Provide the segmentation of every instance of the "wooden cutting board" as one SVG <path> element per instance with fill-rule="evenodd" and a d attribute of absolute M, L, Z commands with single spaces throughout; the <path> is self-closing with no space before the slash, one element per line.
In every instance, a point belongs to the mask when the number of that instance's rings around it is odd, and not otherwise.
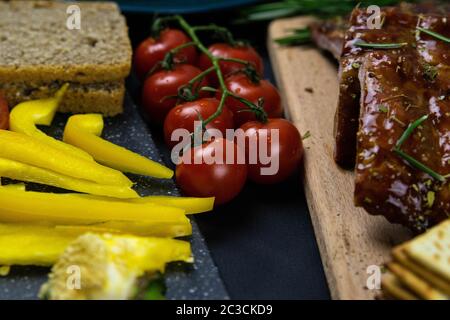
<path fill-rule="evenodd" d="M 393 246 L 406 240 L 412 236 L 404 227 L 389 224 L 383 217 L 370 216 L 363 209 L 355 207 L 353 203 L 354 177 L 353 172 L 340 169 L 333 161 L 333 121 L 338 95 L 337 63 L 313 46 L 282 47 L 272 40 L 285 35 L 294 28 L 304 27 L 313 20 L 307 16 L 273 21 L 269 27 L 268 46 L 275 75 L 283 100 L 287 117 L 293 121 L 303 135 L 308 130 L 312 136 L 305 140 L 305 164 L 304 182 L 305 192 L 331 294 L 334 299 L 372 299 L 381 292 L 375 289 L 368 289 L 367 281 L 373 270 L 369 266 L 380 266 L 389 259 L 390 250 Z"/>

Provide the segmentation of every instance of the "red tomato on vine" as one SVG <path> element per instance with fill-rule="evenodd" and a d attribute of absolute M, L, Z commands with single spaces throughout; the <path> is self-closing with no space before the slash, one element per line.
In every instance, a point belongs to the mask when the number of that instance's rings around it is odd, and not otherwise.
<path fill-rule="evenodd" d="M 169 70 L 159 70 L 146 79 L 143 86 L 142 97 L 142 104 L 150 119 L 153 123 L 157 123 L 162 125 L 167 114 L 177 103 L 179 90 L 182 86 L 187 85 L 189 81 L 200 74 L 201 70 L 194 66 L 186 64 L 176 64 Z M 200 87 L 208 85 L 208 81 L 204 78 L 201 82 L 196 84 L 193 88 L 194 91 Z M 199 92 L 199 97 L 207 97 L 209 93 L 202 91 Z"/>
<path fill-rule="evenodd" d="M 219 106 L 219 100 L 212 98 L 204 98 L 189 102 L 178 105 L 172 109 L 170 111 L 166 117 L 164 124 L 164 135 L 166 143 L 169 147 L 172 147 L 179 142 L 171 140 L 172 133 L 177 129 L 183 128 L 187 130 L 191 133 L 194 132 L 194 122 L 201 119 L 206 120 L 215 113 Z M 224 106 L 221 113 L 212 121 L 206 125 L 206 129 L 216 129 L 220 131 L 225 138 L 226 133 L 226 129 L 233 129 L 234 125 L 233 120 L 233 115 L 229 109 L 225 106 Z"/>
<path fill-rule="evenodd" d="M 150 37 L 141 42 L 134 52 L 134 64 L 137 74 L 140 79 L 144 79 L 147 73 L 154 68 L 157 63 L 163 60 L 166 54 L 171 50 L 184 44 L 191 42 L 191 39 L 183 32 L 179 30 L 167 28 L 167 29 L 162 30 L 157 38 Z M 174 57 L 174 61 L 189 64 L 195 64 L 198 56 L 195 46 L 188 46 L 178 51 Z"/>
<path fill-rule="evenodd" d="M 212 45 L 208 48 L 212 55 L 217 57 L 238 59 L 249 62 L 255 69 L 258 74 L 262 76 L 264 69 L 263 60 L 253 47 L 246 45 L 238 45 L 234 46 L 224 43 L 217 43 Z M 225 77 L 245 67 L 242 63 L 230 61 L 220 61 L 219 65 L 223 75 Z M 199 64 L 200 69 L 205 70 L 212 66 L 212 64 L 208 56 L 204 54 L 202 54 L 199 59 L 198 66 Z M 216 86 L 218 83 L 216 74 L 211 72 L 209 79 L 212 85 Z"/>
<path fill-rule="evenodd" d="M 297 129 L 292 123 L 285 119 L 277 118 L 279 119 L 270 119 L 265 123 L 254 121 L 248 122 L 241 126 L 244 133 L 246 143 L 245 148 L 249 179 L 255 182 L 263 184 L 271 184 L 280 182 L 291 176 L 299 166 L 303 155 L 303 148 L 302 139 Z M 270 164 L 263 161 L 260 151 L 260 143 L 266 144 L 267 148 L 267 154 L 271 160 Z M 256 143 L 257 149 L 250 147 L 250 142 L 253 138 Z M 272 172 L 262 172 L 264 168 L 269 169 L 272 165 L 274 170 L 267 170 Z M 252 157 L 257 160 L 252 162 Z"/>
<path fill-rule="evenodd" d="M 239 194 L 245 184 L 247 176 L 247 167 L 245 163 L 239 163 L 238 158 L 238 152 L 243 152 L 234 142 L 226 139 L 219 138 L 199 146 L 192 148 L 188 152 L 184 154 L 176 168 L 176 180 L 177 184 L 185 195 L 199 197 L 208 197 L 215 196 L 215 205 L 220 205 L 229 202 Z M 213 161 L 209 162 L 208 159 L 218 159 L 222 161 Z M 195 157 L 200 160 L 195 163 Z M 230 149 L 233 154 L 229 153 Z"/>
<path fill-rule="evenodd" d="M 265 80 L 252 81 L 245 73 L 237 73 L 226 78 L 225 83 L 228 90 L 236 95 L 249 101 L 255 104 L 257 104 L 260 99 L 264 100 L 262 106 L 264 110 L 269 118 L 278 118 L 282 116 L 283 110 L 280 96 L 278 90 L 269 81 Z M 233 113 L 234 117 L 235 127 L 239 127 L 246 122 L 256 120 L 255 114 L 244 110 L 248 110 L 247 106 L 233 97 L 228 97 L 226 101 L 227 106 Z M 219 98 L 221 94 L 219 91 L 216 96 Z"/>

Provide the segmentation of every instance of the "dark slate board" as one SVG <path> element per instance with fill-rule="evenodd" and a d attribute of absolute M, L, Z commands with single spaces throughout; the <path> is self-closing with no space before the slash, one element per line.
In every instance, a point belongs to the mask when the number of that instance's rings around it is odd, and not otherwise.
<path fill-rule="evenodd" d="M 193 233 L 190 239 L 195 260 L 192 266 L 184 264 L 170 264 L 166 273 L 167 299 L 229 299 L 228 295 L 207 247 L 204 239 L 199 230 L 195 221 L 191 218 Z M 139 113 L 136 106 L 127 94 L 125 101 L 125 110 L 124 114 L 111 118 L 105 119 L 105 128 L 103 136 L 110 141 L 157 161 L 162 161 L 160 153 L 156 147 L 149 129 Z M 10 274 L 5 277 L 0 277 L 0 299 L 37 299 L 37 294 L 42 283 L 46 281 L 49 269 L 40 267 L 13 267 Z M 136 190 L 142 195 L 180 195 L 173 180 L 161 180 L 133 175 L 128 175 L 136 183 Z M 68 115 L 58 114 L 50 128 L 41 128 L 54 137 L 61 137 Z M 32 190 L 57 192 L 62 190 L 35 184 L 28 184 L 28 189 Z"/>

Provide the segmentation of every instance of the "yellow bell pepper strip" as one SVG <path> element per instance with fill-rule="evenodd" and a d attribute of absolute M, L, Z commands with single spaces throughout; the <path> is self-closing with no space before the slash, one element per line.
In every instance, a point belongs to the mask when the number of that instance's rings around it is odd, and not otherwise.
<path fill-rule="evenodd" d="M 145 197 L 137 198 L 129 200 L 135 203 L 152 203 L 167 206 L 179 208 L 185 210 L 185 214 L 193 214 L 206 212 L 212 210 L 214 205 L 214 197 L 203 198 L 187 197 L 163 196 L 147 196 Z"/>
<path fill-rule="evenodd" d="M 87 152 L 65 143 L 47 135 L 36 127 L 36 125 L 44 125 L 49 126 L 52 122 L 59 105 L 68 87 L 68 84 L 64 84 L 58 91 L 55 96 L 50 98 L 23 102 L 14 107 L 10 114 L 10 130 L 21 133 L 35 138 L 43 143 L 47 144 L 66 153 L 66 154 L 82 158 L 86 160 L 94 160 Z"/>
<path fill-rule="evenodd" d="M 113 221 L 153 223 L 190 223 L 182 209 L 157 205 L 150 203 L 141 204 L 118 201 L 113 202 L 99 199 L 82 198 L 76 195 L 68 194 L 58 194 L 16 190 L 9 188 L 0 187 L 0 221 L 7 222 L 39 222 L 44 221 L 51 224 L 76 224 L 87 225 L 100 222 Z"/>
<path fill-rule="evenodd" d="M 125 172 L 160 178 L 172 178 L 173 174 L 172 170 L 158 163 L 138 154 L 105 140 L 100 137 L 103 129 L 103 119 L 101 115 L 97 114 L 85 114 L 83 115 L 75 115 L 70 117 L 66 125 L 64 132 L 63 141 L 73 145 L 87 152 L 94 157 L 94 159 L 103 164 L 112 168 Z"/>
<path fill-rule="evenodd" d="M 131 203 L 150 204 L 160 205 L 165 206 L 178 208 L 184 210 L 186 214 L 193 214 L 206 212 L 212 210 L 214 205 L 214 197 L 201 198 L 191 197 L 161 196 L 144 196 L 146 197 L 141 197 L 129 199 L 126 200 Z M 74 195 L 82 198 L 93 199 L 98 199 L 102 200 L 115 202 L 116 201 L 125 201 L 122 199 L 118 199 L 101 197 L 93 195 L 81 194 Z"/>
<path fill-rule="evenodd" d="M 69 155 L 64 152 L 42 143 L 32 137 L 27 136 L 23 134 L 5 130 L 0 130 L 0 157 L 47 169 L 76 178 L 83 179 L 107 185 L 132 186 L 132 182 L 124 175 L 118 171 L 101 165 L 93 161 L 89 161 Z"/>
<path fill-rule="evenodd" d="M 46 225 L 18 224 L 11 223 L 0 223 L 0 246 L 2 249 L 0 252 L 0 265 L 4 265 L 8 266 L 15 265 L 29 265 L 50 266 L 54 264 L 70 244 L 81 235 L 88 233 L 105 234 L 100 230 L 95 230 L 88 227 L 82 228 L 63 228 Z M 171 251 L 165 251 L 162 256 L 170 252 L 174 256 L 179 257 L 181 261 L 185 261 L 189 262 L 191 258 L 190 248 L 188 243 L 169 239 L 160 239 L 169 244 L 177 244 L 172 247 L 165 247 L 165 250 L 173 250 Z M 111 237 L 127 237 L 135 239 L 142 239 L 130 235 L 122 236 L 117 234 Z M 139 250 L 134 253 L 139 255 Z M 155 263 L 153 261 L 145 263 Z"/>
<path fill-rule="evenodd" d="M 0 176 L 6 177 L 12 179 L 43 184 L 74 191 L 96 195 L 124 199 L 137 198 L 140 196 L 131 187 L 125 186 L 102 185 L 87 180 L 75 178 L 46 169 L 41 168 L 30 165 L 12 160 L 0 158 Z M 12 187 L 16 185 L 8 185 Z"/>
<path fill-rule="evenodd" d="M 126 233 L 141 236 L 146 236 L 163 237 L 174 238 L 188 236 L 192 234 L 192 225 L 185 220 L 178 222 L 145 222 L 139 221 L 135 222 L 115 221 L 110 221 L 86 225 L 57 225 L 56 229 L 66 230 L 70 232 L 74 232 L 81 233 L 85 232 L 108 233 Z"/>
<path fill-rule="evenodd" d="M 56 262 L 58 258 L 69 244 L 77 237 L 77 233 L 69 233 L 62 230 L 57 230 L 53 227 L 47 226 L 38 226 L 18 224 L 8 224 L 0 223 L 0 247 L 2 248 L 0 252 L 0 265 L 29 265 L 50 266 Z"/>

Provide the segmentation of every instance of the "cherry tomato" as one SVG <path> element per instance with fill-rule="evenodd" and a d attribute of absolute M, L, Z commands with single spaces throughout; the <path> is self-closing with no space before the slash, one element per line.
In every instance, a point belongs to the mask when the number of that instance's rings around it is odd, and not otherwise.
<path fill-rule="evenodd" d="M 258 121 L 253 121 L 245 123 L 241 128 L 244 132 L 246 143 L 245 148 L 249 179 L 255 182 L 265 184 L 271 184 L 281 182 L 290 176 L 296 169 L 299 165 L 303 155 L 303 147 L 301 137 L 296 127 L 290 122 L 284 119 L 279 118 L 277 119 L 270 119 L 265 124 Z M 250 141 L 256 141 L 256 145 L 260 145 L 260 140 L 267 141 L 267 152 L 261 152 L 260 148 L 255 149 L 250 147 Z M 261 172 L 261 168 L 268 168 L 272 166 L 275 169 L 265 173 Z M 267 159 L 262 161 L 261 153 L 264 158 L 267 154 L 271 160 L 271 163 L 267 163 Z M 273 129 L 278 130 L 278 142 L 275 137 Z M 256 161 L 252 161 L 251 153 Z M 276 164 L 278 158 L 278 169 Z"/>
<path fill-rule="evenodd" d="M 256 104 L 259 98 L 263 98 L 263 107 L 269 118 L 278 118 L 282 116 L 283 110 L 279 93 L 277 89 L 267 80 L 261 80 L 257 83 L 252 82 L 244 73 L 238 73 L 228 77 L 225 82 L 226 86 L 231 92 Z M 247 106 L 233 97 L 228 97 L 226 101 L 227 105 L 234 115 L 235 127 L 239 127 L 246 122 L 256 120 L 254 112 L 242 112 L 242 110 L 248 110 Z M 220 97 L 221 93 L 219 91 L 216 97 Z"/>
<path fill-rule="evenodd" d="M 161 32 L 159 37 L 157 38 L 150 37 L 141 42 L 135 51 L 134 60 L 135 68 L 139 78 L 143 79 L 148 72 L 160 61 L 161 61 L 170 50 L 191 41 L 191 39 L 181 31 L 176 29 L 166 29 Z M 180 62 L 190 64 L 195 64 L 198 56 L 194 46 L 190 46 L 180 50 L 175 56 L 175 62 Z"/>
<path fill-rule="evenodd" d="M 9 112 L 8 105 L 6 100 L 3 96 L 1 92 L 0 93 L 0 129 L 8 129 L 9 125 Z"/>
<path fill-rule="evenodd" d="M 172 147 L 179 142 L 171 140 L 172 133 L 175 129 L 184 128 L 190 132 L 194 132 L 194 121 L 200 120 L 199 115 L 204 121 L 218 110 L 219 100 L 212 98 L 203 98 L 198 100 L 181 104 L 170 110 L 170 111 L 166 117 L 164 124 L 164 133 L 166 144 L 171 147 Z M 233 129 L 233 115 L 229 109 L 225 106 L 224 106 L 220 115 L 206 125 L 206 129 L 218 129 L 225 138 L 226 129 Z"/>
<path fill-rule="evenodd" d="M 234 47 L 228 44 L 224 43 L 217 43 L 209 46 L 209 51 L 215 56 L 225 58 L 232 58 L 239 59 L 250 62 L 255 68 L 257 72 L 261 75 L 263 74 L 263 61 L 260 55 L 255 51 L 253 47 L 249 46 L 236 46 Z M 221 61 L 219 64 L 224 77 L 234 72 L 243 68 L 242 64 L 237 62 Z M 198 64 L 201 69 L 205 70 L 211 66 L 212 64 L 209 58 L 204 54 L 202 54 L 199 59 L 199 63 Z M 215 74 L 211 72 L 209 79 L 212 85 L 217 85 L 217 78 Z"/>
<path fill-rule="evenodd" d="M 219 205 L 228 202 L 238 195 L 242 189 L 246 181 L 247 173 L 247 166 L 243 163 L 238 163 L 237 154 L 244 151 L 239 149 L 237 145 L 232 141 L 221 138 L 218 138 L 199 146 L 190 149 L 190 152 L 185 153 L 181 159 L 181 163 L 176 166 L 176 180 L 178 185 L 187 196 L 206 197 L 215 196 L 215 205 Z M 231 161 L 227 161 L 227 150 L 233 150 L 235 156 L 229 155 Z M 215 162 L 211 163 L 206 159 L 220 159 L 222 163 Z M 194 162 L 197 157 L 197 164 Z"/>
<path fill-rule="evenodd" d="M 183 64 L 177 64 L 170 70 L 161 70 L 156 72 L 146 79 L 143 86 L 142 99 L 142 103 L 152 122 L 163 124 L 164 119 L 168 112 L 176 105 L 178 98 L 176 97 L 178 93 L 178 89 L 189 82 L 194 77 L 201 73 L 201 70 L 191 65 Z M 207 86 L 208 84 L 207 80 L 203 79 L 199 86 Z M 207 92 L 200 92 L 200 97 L 205 97 L 209 95 Z"/>

